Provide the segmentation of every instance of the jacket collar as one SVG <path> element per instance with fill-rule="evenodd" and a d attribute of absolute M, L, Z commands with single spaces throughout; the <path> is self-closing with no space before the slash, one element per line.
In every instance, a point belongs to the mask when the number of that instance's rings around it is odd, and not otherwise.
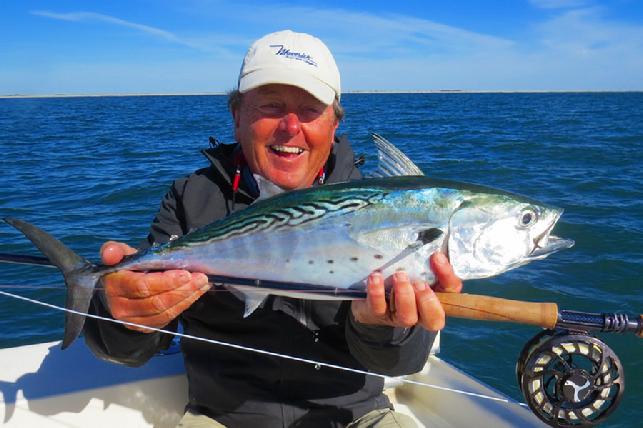
<path fill-rule="evenodd" d="M 325 183 L 336 183 L 348 180 L 354 167 L 354 154 L 346 136 L 336 137 L 328 160 L 326 164 L 326 178 Z M 217 143 L 212 147 L 201 151 L 209 161 L 214 171 L 231 187 L 233 178 L 236 170 L 235 158 L 241 149 L 239 143 L 229 144 Z M 256 196 L 250 186 L 243 179 L 240 184 L 238 192 L 251 199 L 255 199 Z M 316 179 L 312 186 L 318 185 Z"/>

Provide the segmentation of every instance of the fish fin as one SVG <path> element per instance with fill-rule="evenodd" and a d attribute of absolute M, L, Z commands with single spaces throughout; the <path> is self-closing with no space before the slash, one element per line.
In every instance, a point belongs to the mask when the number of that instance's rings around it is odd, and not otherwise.
<path fill-rule="evenodd" d="M 419 250 L 421 248 L 432 243 L 442 236 L 444 233 L 441 229 L 437 228 L 422 229 L 418 234 L 417 240 L 411 243 L 394 257 L 381 266 L 378 270 L 382 271 L 399 262 L 403 259 Z"/>
<path fill-rule="evenodd" d="M 373 249 L 391 249 L 387 252 L 400 251 L 409 251 L 409 249 L 417 249 L 423 246 L 433 243 L 438 244 L 438 240 L 443 241 L 444 232 L 442 228 L 425 225 L 418 225 L 408 226 L 404 225 L 400 227 L 389 227 L 379 228 L 364 232 L 364 231 L 349 233 L 349 236 L 360 244 Z"/>
<path fill-rule="evenodd" d="M 247 286 L 240 286 L 226 285 L 227 288 L 239 299 L 245 302 L 245 308 L 243 317 L 245 318 L 249 316 L 264 303 L 269 294 L 263 291 L 260 291 Z"/>
<path fill-rule="evenodd" d="M 420 176 L 424 175 L 421 169 L 402 152 L 391 143 L 380 135 L 373 133 L 372 138 L 378 150 L 378 168 L 369 176 L 378 177 L 407 176 Z"/>
<path fill-rule="evenodd" d="M 429 244 L 437 239 L 442 236 L 444 232 L 438 228 L 430 228 L 422 230 L 418 233 L 418 241 L 423 245 Z"/>
<path fill-rule="evenodd" d="M 4 218 L 3 220 L 24 234 L 63 274 L 67 287 L 66 308 L 74 312 L 65 312 L 65 326 L 62 349 L 66 348 L 81 334 L 85 321 L 85 315 L 88 310 L 95 286 L 101 275 L 94 265 L 71 250 L 58 240 L 37 227 L 26 222 L 12 218 Z"/>
<path fill-rule="evenodd" d="M 246 294 L 244 302 L 245 300 L 244 319 L 251 315 L 254 311 L 262 305 L 268 296 L 267 294 L 254 293 L 252 294 Z"/>

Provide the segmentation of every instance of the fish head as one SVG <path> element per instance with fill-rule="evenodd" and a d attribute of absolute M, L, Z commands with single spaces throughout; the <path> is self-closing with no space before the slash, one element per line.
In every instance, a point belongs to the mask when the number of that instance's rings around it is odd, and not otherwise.
<path fill-rule="evenodd" d="M 464 201 L 451 217 L 449 222 L 448 255 L 455 272 L 462 279 L 491 277 L 534 260 L 543 258 L 559 250 L 573 246 L 574 241 L 553 236 L 551 232 L 564 210 L 511 195 L 482 194 Z"/>

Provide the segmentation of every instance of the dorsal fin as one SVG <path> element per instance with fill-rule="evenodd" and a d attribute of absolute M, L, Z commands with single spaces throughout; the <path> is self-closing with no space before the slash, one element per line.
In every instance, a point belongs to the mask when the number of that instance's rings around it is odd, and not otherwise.
<path fill-rule="evenodd" d="M 414 175 L 412 176 L 424 175 L 421 169 L 402 152 L 391 143 L 380 135 L 373 133 L 372 138 L 378 150 L 378 168 L 368 176 L 377 177 L 384 177 L 399 176 Z"/>

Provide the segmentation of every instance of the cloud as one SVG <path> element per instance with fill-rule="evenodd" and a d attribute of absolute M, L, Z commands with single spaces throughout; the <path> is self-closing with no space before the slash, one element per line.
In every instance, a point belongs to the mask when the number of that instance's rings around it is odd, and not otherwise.
<path fill-rule="evenodd" d="M 566 12 L 551 19 L 536 27 L 536 33 L 548 51 L 554 53 L 563 53 L 570 56 L 570 60 L 594 58 L 598 60 L 604 60 L 616 54 L 623 55 L 622 60 L 626 60 L 633 56 L 641 56 L 643 52 L 643 26 L 610 22 L 603 18 L 602 8 L 586 8 Z"/>
<path fill-rule="evenodd" d="M 368 55 L 378 55 L 386 58 L 399 56 L 424 55 L 447 49 L 453 53 L 507 48 L 512 46 L 514 42 L 508 39 L 492 35 L 480 33 L 433 21 L 400 14 L 378 14 L 356 10 L 338 8 L 291 6 L 283 4 L 249 4 L 237 1 L 233 6 L 216 2 L 216 8 L 199 1 L 197 15 L 202 16 L 212 9 L 212 19 L 219 19 L 221 14 L 229 17 L 228 24 L 252 29 L 254 36 L 258 37 L 268 32 L 289 28 L 298 31 L 308 32 L 322 38 L 335 53 L 355 56 Z"/>
<path fill-rule="evenodd" d="M 326 42 L 334 53 L 342 73 L 342 87 L 346 90 L 420 90 L 443 89 L 498 90 L 585 90 L 643 90 L 643 26 L 608 19 L 604 8 L 578 6 L 587 3 L 576 0 L 535 0 L 531 3 L 552 9 L 545 14 L 536 13 L 520 33 L 508 38 L 491 32 L 485 33 L 412 16 L 323 7 L 316 8 L 280 4 L 239 2 L 234 4 L 198 0 L 193 2 L 182 2 L 172 13 L 191 23 L 190 36 L 93 12 L 58 13 L 42 11 L 33 13 L 57 20 L 98 22 L 121 26 L 157 39 L 217 54 L 206 58 L 184 57 L 145 57 L 145 63 L 154 64 L 159 69 L 174 70 L 157 81 L 161 92 L 169 85 L 194 92 L 227 90 L 234 79 L 245 50 L 252 40 L 268 32 L 289 28 L 314 34 Z M 121 75 L 113 82 L 121 89 L 129 74 L 135 76 L 141 64 L 132 63 L 127 73 L 126 58 L 113 61 L 112 75 Z M 133 83 L 130 92 L 139 92 L 138 86 L 147 83 L 142 77 Z M 110 74 L 103 74 L 100 80 L 107 89 Z M 186 81 L 191 74 L 198 77 L 188 89 Z M 92 71 L 97 74 L 101 68 L 110 69 L 107 63 Z M 212 22 L 220 23 L 213 32 Z M 224 23 L 220 21 L 222 15 L 228 17 Z"/>
<path fill-rule="evenodd" d="M 545 9 L 557 9 L 574 8 L 584 6 L 590 3 L 586 0 L 529 0 L 529 3 L 538 8 Z"/>
<path fill-rule="evenodd" d="M 100 22 L 129 28 L 153 37 L 169 42 L 185 46 L 202 51 L 209 52 L 222 53 L 221 48 L 216 45 L 203 43 L 178 36 L 171 32 L 158 28 L 125 20 L 111 16 L 92 12 L 83 12 L 59 13 L 42 10 L 37 10 L 29 12 L 34 15 L 59 20 L 73 22 Z"/>
<path fill-rule="evenodd" d="M 559 10 L 547 15 L 546 19 L 538 22 L 536 17 L 520 36 L 513 39 L 475 32 L 422 19 L 405 16 L 387 16 L 347 12 L 335 15 L 338 11 L 320 11 L 331 27 L 331 42 L 339 57 L 340 66 L 344 66 L 345 87 L 356 89 L 455 89 L 512 90 L 517 89 L 554 90 L 643 90 L 643 26 L 607 19 L 605 9 L 597 7 L 585 7 Z M 560 6 L 572 7 L 582 2 L 556 2 Z"/>

